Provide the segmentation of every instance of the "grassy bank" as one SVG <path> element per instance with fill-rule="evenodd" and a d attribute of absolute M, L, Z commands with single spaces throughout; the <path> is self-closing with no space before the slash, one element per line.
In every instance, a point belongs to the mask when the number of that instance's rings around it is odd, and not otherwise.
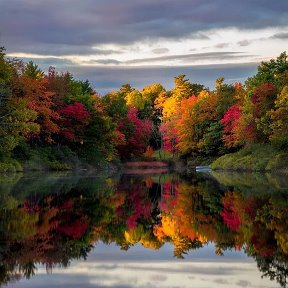
<path fill-rule="evenodd" d="M 257 144 L 259 145 L 253 145 L 247 148 L 245 148 L 235 153 L 227 154 L 221 157 L 216 160 L 210 165 L 213 170 L 219 170 L 242 171 L 258 171 L 281 172 L 288 172 L 288 151 L 280 151 L 270 145 Z"/>
<path fill-rule="evenodd" d="M 93 162 L 80 157 L 74 152 L 66 146 L 61 146 L 39 147 L 31 149 L 28 145 L 24 144 L 15 149 L 14 153 L 8 157 L 3 157 L 0 161 L 0 173 L 13 173 L 18 172 L 41 171 L 65 171 L 72 170 L 76 171 L 80 170 L 99 171 L 107 171 L 112 169 L 116 169 L 117 163 L 109 163 L 103 159 L 94 160 Z"/>

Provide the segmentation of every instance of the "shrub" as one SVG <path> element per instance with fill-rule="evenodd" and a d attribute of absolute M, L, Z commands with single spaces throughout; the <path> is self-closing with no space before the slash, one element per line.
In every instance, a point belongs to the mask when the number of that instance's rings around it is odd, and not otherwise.
<path fill-rule="evenodd" d="M 284 170 L 288 168 L 288 153 L 281 153 L 272 146 L 267 144 L 265 146 L 264 144 L 260 145 L 259 144 L 250 146 L 235 153 L 225 155 L 221 157 L 216 160 L 211 164 L 211 168 L 215 170 L 220 170 L 259 171 L 275 171 Z"/>
<path fill-rule="evenodd" d="M 16 170 L 14 166 L 10 163 L 5 162 L 1 162 L 0 165 L 0 173 L 15 172 L 16 172 Z"/>
<path fill-rule="evenodd" d="M 71 170 L 71 169 L 68 165 L 67 163 L 62 163 L 56 160 L 54 161 L 49 162 L 49 167 L 51 170 L 58 171 Z"/>

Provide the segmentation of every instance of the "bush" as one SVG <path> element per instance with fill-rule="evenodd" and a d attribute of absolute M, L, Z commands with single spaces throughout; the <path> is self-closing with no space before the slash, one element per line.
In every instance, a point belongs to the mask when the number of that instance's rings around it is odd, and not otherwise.
<path fill-rule="evenodd" d="M 279 137 L 276 138 L 271 140 L 271 143 L 275 149 L 284 151 L 288 151 L 288 136 L 284 135 L 285 136 Z"/>
<path fill-rule="evenodd" d="M 25 142 L 21 142 L 14 148 L 13 153 L 13 157 L 16 159 L 20 159 L 18 160 L 24 161 L 28 160 L 32 157 L 33 153 L 33 151 L 29 144 Z"/>
<path fill-rule="evenodd" d="M 55 170 L 71 170 L 71 167 L 78 167 L 80 162 L 76 154 L 67 147 L 65 146 L 53 146 L 32 148 L 24 143 L 20 146 L 18 146 L 14 154 L 14 156 L 23 161 L 26 170 L 36 171 Z M 21 155 L 22 151 L 25 155 L 23 157 L 19 157 L 19 152 Z"/>
<path fill-rule="evenodd" d="M 288 153 L 280 153 L 276 155 L 274 156 L 276 157 L 272 157 L 268 163 L 266 169 L 273 172 L 274 171 L 283 171 L 288 169 Z"/>
<path fill-rule="evenodd" d="M 225 155 L 221 157 L 216 160 L 210 165 L 213 170 L 221 170 L 244 171 L 275 171 L 284 170 L 288 168 L 288 153 L 281 153 L 272 146 L 268 144 L 264 144 L 260 145 L 253 145 L 247 148 L 245 148 L 235 153 Z"/>
<path fill-rule="evenodd" d="M 14 172 L 15 174 L 16 170 L 15 167 L 10 163 L 5 162 L 1 162 L 3 163 L 0 163 L 0 173 L 12 173 Z"/>
<path fill-rule="evenodd" d="M 23 170 L 23 168 L 19 162 L 13 159 L 9 159 L 2 162 L 0 162 L 0 173 L 9 173 L 22 172 Z"/>
<path fill-rule="evenodd" d="M 11 163 L 15 168 L 16 172 L 23 172 L 23 167 L 22 166 L 17 160 L 13 159 L 12 158 Z"/>
<path fill-rule="evenodd" d="M 56 171 L 60 171 L 71 170 L 71 169 L 67 163 L 62 163 L 56 160 L 54 161 L 49 162 L 49 168 L 52 170 Z"/>

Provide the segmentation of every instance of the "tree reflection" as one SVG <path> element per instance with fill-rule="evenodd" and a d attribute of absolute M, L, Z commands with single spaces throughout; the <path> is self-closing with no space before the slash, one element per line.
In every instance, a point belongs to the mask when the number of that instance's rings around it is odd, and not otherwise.
<path fill-rule="evenodd" d="M 157 250 L 165 243 L 170 242 L 174 247 L 174 257 L 181 258 L 191 250 L 200 248 L 209 243 L 214 243 L 216 254 L 223 255 L 227 249 L 244 250 L 247 254 L 255 259 L 263 276 L 279 282 L 281 286 L 286 287 L 288 271 L 288 222 L 287 218 L 288 206 L 288 189 L 282 178 L 282 185 L 273 186 L 270 181 L 271 177 L 267 177 L 265 182 L 257 176 L 267 189 L 269 182 L 271 189 L 264 192 L 263 185 L 259 185 L 261 192 L 255 192 L 258 183 L 250 179 L 243 182 L 239 176 L 234 183 L 223 175 L 217 176 L 218 182 L 212 177 L 196 175 L 184 180 L 176 175 L 164 175 L 140 177 L 124 175 L 119 179 L 105 178 L 72 178 L 70 182 L 66 177 L 53 179 L 50 186 L 47 178 L 42 181 L 23 178 L 13 182 L 2 181 L 1 193 L 0 228 L 0 283 L 4 283 L 24 277 L 29 278 L 35 274 L 38 264 L 45 264 L 48 272 L 56 266 L 68 266 L 73 259 L 85 259 L 98 240 L 108 244 L 113 242 L 125 251 L 135 244 L 140 244 L 149 249 Z"/>

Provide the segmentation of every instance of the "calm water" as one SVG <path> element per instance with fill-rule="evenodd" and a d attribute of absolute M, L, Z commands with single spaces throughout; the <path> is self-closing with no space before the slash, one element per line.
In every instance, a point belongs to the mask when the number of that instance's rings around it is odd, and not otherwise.
<path fill-rule="evenodd" d="M 221 173 L 203 174 L 199 173 L 185 178 L 175 175 L 149 175 L 141 176 L 123 175 L 115 178 L 103 177 L 93 177 L 57 174 L 4 177 L 0 177 L 0 286 L 9 287 L 180 287 L 285 287 L 288 273 L 288 183 L 287 177 L 256 174 L 227 174 Z"/>

